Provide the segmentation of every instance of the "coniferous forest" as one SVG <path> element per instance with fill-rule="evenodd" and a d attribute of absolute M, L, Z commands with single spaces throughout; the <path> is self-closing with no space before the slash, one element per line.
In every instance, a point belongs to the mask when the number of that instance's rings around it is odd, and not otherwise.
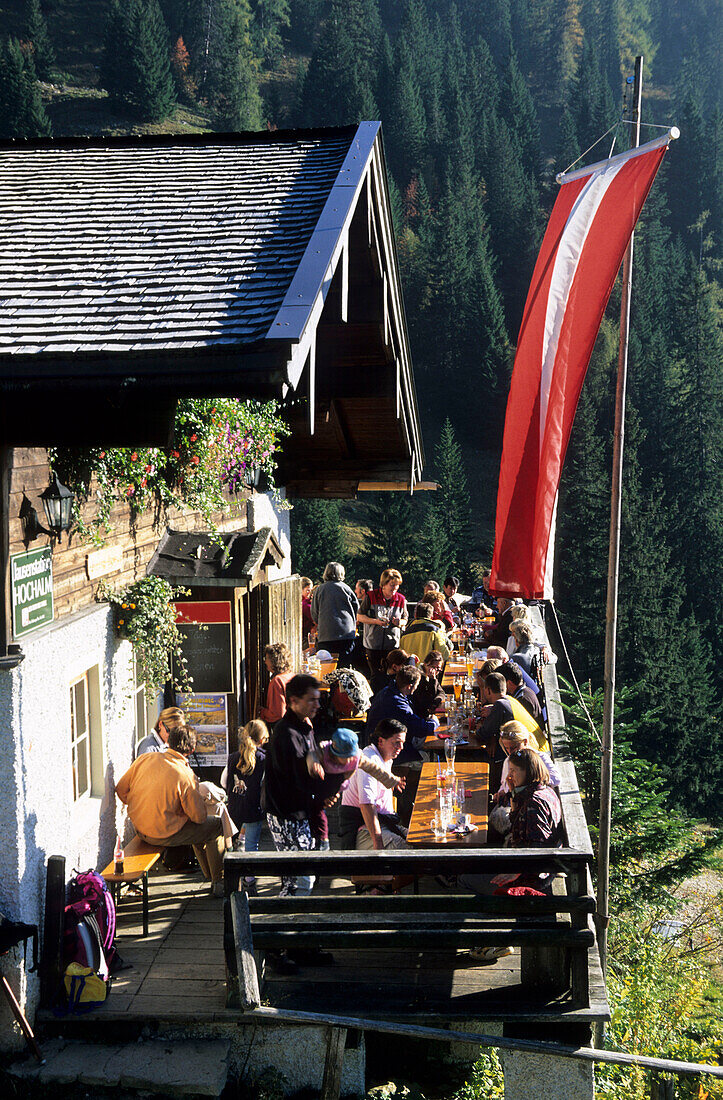
<path fill-rule="evenodd" d="M 361 501 L 298 501 L 292 512 L 294 568 L 318 581 L 328 560 L 344 561 L 348 579 L 377 576 L 386 565 L 402 570 L 406 595 L 417 598 L 426 579 L 457 573 L 468 593 L 491 560 L 498 471 L 506 400 L 520 319 L 535 258 L 556 193 L 555 174 L 579 159 L 590 164 L 629 144 L 623 117 L 636 54 L 645 56 L 642 141 L 675 123 L 682 135 L 669 149 L 636 231 L 625 450 L 611 858 L 612 912 L 607 986 L 614 1012 L 606 1041 L 617 1050 L 721 1062 L 723 894 L 694 876 L 710 865 L 723 835 L 723 663 L 721 659 L 723 508 L 721 377 L 721 66 L 723 7 L 719 0 L 0 0 L 0 139 L 76 134 L 185 133 L 335 125 L 381 118 L 427 462 L 425 476 L 438 482 L 437 492 L 363 494 Z M 584 385 L 565 465 L 558 509 L 555 603 L 570 657 L 569 667 L 553 630 L 561 678 L 574 669 L 583 692 L 564 691 L 568 728 L 594 841 L 601 753 L 589 717 L 600 724 L 613 413 L 620 301 L 619 284 L 613 292 Z M 650 1085 L 642 1071 L 598 1067 L 597 1090 L 602 1100 L 645 1100 Z M 502 1097 L 502 1073 L 495 1051 L 486 1051 L 454 1100 Z M 678 1079 L 677 1097 L 721 1096 L 718 1082 Z M 661 918 L 675 914 L 683 930 L 675 942 L 658 934 Z"/>
<path fill-rule="evenodd" d="M 636 238 L 627 422 L 618 658 L 618 682 L 634 686 L 640 752 L 661 764 L 681 803 L 696 813 L 719 818 L 723 763 L 720 577 L 723 564 L 720 285 L 722 183 L 719 44 L 723 37 L 719 0 L 136 0 L 0 0 L 0 129 L 6 138 L 89 132 L 180 132 L 332 125 L 381 118 L 427 457 L 427 474 L 441 484 L 437 493 L 373 496 L 354 503 L 300 502 L 294 510 L 296 568 L 318 579 L 325 561 L 337 557 L 365 576 L 390 563 L 400 568 L 412 597 L 426 577 L 458 572 L 468 591 L 491 556 L 497 476 L 506 398 L 517 331 L 536 254 L 555 195 L 554 177 L 606 132 L 583 162 L 591 162 L 628 145 L 627 127 L 620 122 L 636 53 L 645 55 L 644 124 L 678 125 L 683 136 L 672 145 L 643 214 Z M 620 288 L 611 299 L 581 398 L 563 478 L 558 516 L 556 604 L 576 675 L 596 688 L 602 677 L 611 444 Z M 711 749 L 705 770 L 696 755 L 703 744 Z M 660 132 L 644 125 L 642 141 Z"/>

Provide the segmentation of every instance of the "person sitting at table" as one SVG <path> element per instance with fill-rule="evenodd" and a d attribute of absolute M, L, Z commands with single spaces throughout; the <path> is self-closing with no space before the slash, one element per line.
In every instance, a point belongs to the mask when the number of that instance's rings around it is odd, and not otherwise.
<path fill-rule="evenodd" d="M 436 713 L 442 708 L 446 700 L 446 694 L 441 683 L 441 677 L 445 659 L 439 650 L 431 650 L 426 656 L 420 667 L 420 681 L 410 697 L 410 703 L 415 714 L 422 718 L 427 718 Z"/>
<path fill-rule="evenodd" d="M 375 850 L 407 847 L 406 830 L 395 811 L 391 788 L 363 770 L 356 769 L 343 793 L 339 817 L 342 849 Z M 389 717 L 378 722 L 371 735 L 371 743 L 362 751 L 364 756 L 391 775 L 393 762 L 403 750 L 406 736 L 406 725 Z"/>
<path fill-rule="evenodd" d="M 550 775 L 539 754 L 530 748 L 513 750 L 509 758 L 507 785 L 511 797 L 510 824 L 510 846 L 514 848 L 526 848 L 561 847 L 563 840 L 561 801 L 550 785 Z M 550 894 L 555 872 L 524 872 L 518 873 L 464 875 L 459 878 L 459 885 L 474 893 L 488 896 L 512 887 L 526 886 L 545 894 Z M 513 953 L 513 947 L 488 947 L 470 951 L 474 958 L 489 962 Z"/>
<path fill-rule="evenodd" d="M 264 650 L 264 663 L 271 676 L 267 689 L 265 705 L 261 706 L 259 710 L 259 717 L 268 724 L 274 724 L 282 718 L 286 711 L 286 687 L 293 675 L 291 652 L 284 643 L 273 643 L 266 646 Z"/>
<path fill-rule="evenodd" d="M 496 616 L 495 622 L 487 632 L 487 639 L 488 645 L 497 645 L 504 647 L 510 632 L 510 625 L 512 618 L 513 601 L 508 597 L 501 596 L 497 598 L 497 604 L 498 610 Z"/>
<path fill-rule="evenodd" d="M 503 662 L 509 660 L 507 652 L 503 646 L 491 645 L 487 647 L 487 659 L 494 659 Z"/>
<path fill-rule="evenodd" d="M 136 758 L 146 753 L 153 752 L 166 752 L 170 731 L 186 725 L 185 716 L 183 710 L 177 707 L 168 707 L 161 711 L 151 732 L 138 743 L 136 750 Z"/>
<path fill-rule="evenodd" d="M 445 605 L 457 623 L 459 621 L 460 611 L 460 606 L 456 596 L 460 583 L 459 578 L 453 575 L 448 575 L 444 581 L 443 590 L 445 601 Z"/>
<path fill-rule="evenodd" d="M 199 781 L 190 768 L 187 758 L 196 750 L 195 731 L 185 725 L 176 725 L 169 732 L 166 752 L 148 752 L 139 756 L 119 780 L 115 789 L 119 799 L 128 809 L 128 816 L 141 839 L 152 847 L 163 848 L 192 845 L 204 878 L 212 883 L 211 888 L 213 896 L 223 896 L 223 864 L 224 842 L 221 818 L 208 813 L 208 806 L 199 788 Z"/>
<path fill-rule="evenodd" d="M 337 656 L 342 665 L 347 664 L 354 648 L 356 636 L 356 623 L 359 602 L 355 594 L 344 581 L 345 575 L 344 566 L 337 562 L 329 562 L 325 567 L 322 584 L 315 589 L 312 597 L 311 610 L 312 618 L 317 628 L 317 650 L 326 650 Z"/>
<path fill-rule="evenodd" d="M 507 782 L 509 771 L 509 759 L 512 753 L 523 748 L 534 749 L 530 742 L 531 736 L 521 723 L 514 721 L 504 723 L 500 730 L 500 745 L 506 757 L 503 766 L 500 787 L 492 796 L 492 801 L 496 804 L 504 804 L 510 802 L 506 796 L 509 792 Z M 553 789 L 558 790 L 561 782 L 560 774 L 550 754 L 546 752 L 537 753 L 548 771 L 550 784 Z"/>
<path fill-rule="evenodd" d="M 402 821 L 407 824 L 411 814 L 420 772 L 422 759 L 419 749 L 423 746 L 425 738 L 434 733 L 440 723 L 436 715 L 423 718 L 415 714 L 411 705 L 411 696 L 418 685 L 421 677 L 420 670 L 409 665 L 399 671 L 394 682 L 378 693 L 372 700 L 367 716 L 367 730 L 369 735 L 383 718 L 394 718 L 406 726 L 407 734 L 404 747 L 396 760 L 394 771 L 406 778 L 406 787 L 397 797 L 397 809 Z"/>
<path fill-rule="evenodd" d="M 391 650 L 398 647 L 400 635 L 408 620 L 408 611 L 405 596 L 399 591 L 402 581 L 402 574 L 397 570 L 388 568 L 381 573 L 379 587 L 366 594 L 361 604 L 356 620 L 363 625 L 363 644 L 372 677 L 383 669 L 384 656 Z"/>
<path fill-rule="evenodd" d="M 446 630 L 453 630 L 455 626 L 454 620 L 451 614 L 447 608 L 442 593 L 431 591 L 424 595 L 417 606 L 417 614 L 421 605 L 430 605 L 432 609 L 432 619 L 443 624 Z"/>
<path fill-rule="evenodd" d="M 417 605 L 414 619 L 408 625 L 400 640 L 400 645 L 407 651 L 423 661 L 431 650 L 439 651 L 445 661 L 449 658 L 450 649 L 447 643 L 445 631 L 432 619 L 433 613 L 433 608 L 429 603 L 421 602 Z"/>
<path fill-rule="evenodd" d="M 402 648 L 396 648 L 389 651 L 384 658 L 382 671 L 370 680 L 370 685 L 374 696 L 385 687 L 394 682 L 397 673 L 412 662 L 411 654 Z"/>
<path fill-rule="evenodd" d="M 475 729 L 470 732 L 470 740 L 485 747 L 492 759 L 502 759 L 498 741 L 501 726 L 508 721 L 515 720 L 521 723 L 532 736 L 531 742 L 536 750 L 549 752 L 549 744 L 544 730 L 532 717 L 519 701 L 507 695 L 506 679 L 497 671 L 486 676 L 482 685 L 484 705 L 481 710 L 480 720 Z"/>
<path fill-rule="evenodd" d="M 483 570 L 480 586 L 474 589 L 470 598 L 464 605 L 464 610 L 468 611 L 480 617 L 494 614 L 497 610 L 496 599 L 490 595 L 489 588 L 491 574 L 491 570 L 487 568 Z"/>
<path fill-rule="evenodd" d="M 523 619 L 512 620 L 509 627 L 510 632 L 516 643 L 516 648 L 514 652 L 514 662 L 533 679 L 539 662 L 540 650 L 538 645 L 534 641 L 534 629 L 531 623 Z"/>
<path fill-rule="evenodd" d="M 508 697 L 516 699 L 521 703 L 537 723 L 542 727 L 544 720 L 543 712 L 538 698 L 538 694 L 525 684 L 522 670 L 513 660 L 502 664 L 495 670 L 505 677 Z"/>
<path fill-rule="evenodd" d="M 317 749 L 307 754 L 307 766 L 314 782 L 314 800 L 316 805 L 327 805 L 333 802 L 359 768 L 390 790 L 403 789 L 405 782 L 404 778 L 390 773 L 387 769 L 380 767 L 372 757 L 363 754 L 360 749 L 357 735 L 354 731 L 341 727 L 334 732 L 330 740 L 321 741 Z M 312 833 L 315 825 L 312 821 Z"/>

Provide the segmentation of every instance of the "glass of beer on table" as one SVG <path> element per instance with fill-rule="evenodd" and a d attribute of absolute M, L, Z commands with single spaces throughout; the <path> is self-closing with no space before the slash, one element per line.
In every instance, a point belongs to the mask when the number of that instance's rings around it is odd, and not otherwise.
<path fill-rule="evenodd" d="M 462 685 L 460 677 L 455 676 L 453 687 L 454 695 L 456 701 L 459 702 L 461 697 L 462 689 Z"/>

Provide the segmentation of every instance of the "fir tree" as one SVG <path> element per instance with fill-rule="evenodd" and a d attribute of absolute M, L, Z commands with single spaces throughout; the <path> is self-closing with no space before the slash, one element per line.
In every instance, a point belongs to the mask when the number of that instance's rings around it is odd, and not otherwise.
<path fill-rule="evenodd" d="M 289 0 L 253 0 L 253 22 L 251 26 L 251 34 L 253 46 L 256 54 L 268 65 L 272 65 L 278 62 L 283 52 L 283 42 L 282 33 L 290 24 Z"/>
<path fill-rule="evenodd" d="M 41 6 L 40 0 L 26 0 L 25 7 L 25 23 L 27 39 L 32 43 L 32 56 L 37 76 L 41 80 L 49 80 L 51 70 L 55 63 L 55 55 L 46 23 Z"/>
<path fill-rule="evenodd" d="M 533 99 L 519 68 L 515 52 L 511 51 L 508 58 L 503 80 L 500 102 L 500 112 L 517 140 L 521 154 L 522 164 L 529 175 L 535 178 L 539 177 L 541 156 L 539 123 Z"/>
<path fill-rule="evenodd" d="M 359 559 L 366 573 L 375 579 L 387 567 L 399 569 L 403 577 L 403 588 L 406 593 L 414 592 L 421 587 L 421 568 L 418 556 L 420 526 L 418 512 L 420 506 L 416 494 L 413 498 L 401 491 L 364 494 L 363 522 L 368 531 L 364 539 L 364 549 Z"/>
<path fill-rule="evenodd" d="M 452 423 L 448 417 L 443 423 L 435 454 L 434 473 L 438 486 L 426 508 L 424 531 L 424 540 L 427 550 L 424 556 L 432 571 L 432 575 L 452 573 L 465 575 L 468 569 L 471 520 L 471 507 L 465 467 L 461 448 L 456 438 Z"/>
<path fill-rule="evenodd" d="M 376 0 L 330 0 L 328 11 L 312 56 L 304 85 L 302 104 L 302 120 L 307 125 L 350 124 L 377 116 L 376 100 L 377 66 L 382 33 Z"/>
<path fill-rule="evenodd" d="M 204 0 L 203 11 L 202 39 L 199 45 L 199 96 L 203 96 L 216 111 L 222 128 L 230 131 L 259 129 L 262 125 L 261 104 L 250 38 L 251 11 L 248 0 Z"/>
<path fill-rule="evenodd" d="M 24 55 L 17 40 L 12 38 L 0 42 L 0 137 L 18 139 L 46 137 L 51 134 L 51 126 L 42 104 L 32 65 Z"/>
<path fill-rule="evenodd" d="M 606 78 L 601 71 L 597 51 L 593 42 L 586 39 L 570 101 L 570 107 L 576 122 L 578 142 L 581 150 L 585 150 L 604 135 L 615 120 L 615 109 L 611 91 Z M 599 146 L 594 155 L 598 160 L 601 155 Z"/>
<path fill-rule="evenodd" d="M 330 561 L 344 562 L 347 552 L 342 523 L 340 504 L 335 500 L 295 500 L 290 516 L 293 565 L 295 571 L 308 576 L 317 583 L 321 580 L 325 566 Z"/>
<path fill-rule="evenodd" d="M 102 84 L 113 98 L 125 104 L 139 117 L 157 121 L 167 117 L 175 106 L 175 94 L 171 71 L 168 32 L 157 0 L 114 0 L 109 15 L 100 78 Z"/>

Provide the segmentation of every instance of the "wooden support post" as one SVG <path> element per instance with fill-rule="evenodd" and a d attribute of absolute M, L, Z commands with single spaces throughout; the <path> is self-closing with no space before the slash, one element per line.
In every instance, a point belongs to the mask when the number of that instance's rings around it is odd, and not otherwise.
<path fill-rule="evenodd" d="M 237 968 L 240 1007 L 245 1011 L 260 1006 L 260 993 L 252 938 L 248 898 L 246 892 L 235 892 L 230 899 L 231 913 Z"/>
<path fill-rule="evenodd" d="M 61 988 L 63 975 L 63 949 L 65 894 L 65 858 L 61 856 L 50 856 L 47 869 L 41 964 L 41 1004 L 45 1007 L 52 1007 L 55 1002 Z"/>
<path fill-rule="evenodd" d="M 327 1046 L 321 1094 L 321 1100 L 339 1100 L 341 1088 L 344 1054 L 347 1032 L 346 1028 L 340 1028 L 330 1027 L 328 1031 Z"/>
<path fill-rule="evenodd" d="M 663 1077 L 657 1074 L 653 1074 L 651 1078 L 651 1100 L 675 1100 L 675 1080 L 671 1077 Z"/>

